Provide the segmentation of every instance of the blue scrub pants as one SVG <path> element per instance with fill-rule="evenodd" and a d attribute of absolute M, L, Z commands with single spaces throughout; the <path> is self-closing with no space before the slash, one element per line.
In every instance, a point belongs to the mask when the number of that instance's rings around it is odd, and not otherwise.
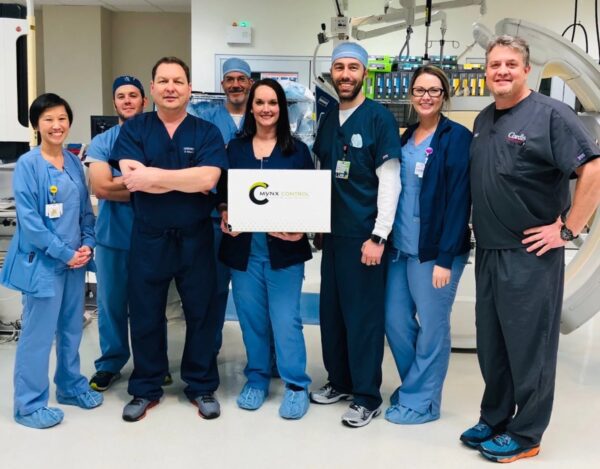
<path fill-rule="evenodd" d="M 159 229 L 147 226 L 138 220 L 134 220 L 130 252 L 129 296 L 131 340 L 134 363 L 134 369 L 129 381 L 128 392 L 133 396 L 156 400 L 163 395 L 161 384 L 168 369 L 165 310 L 169 285 L 173 277 L 181 299 L 186 325 L 186 335 L 181 367 L 181 378 L 188 384 L 184 391 L 189 399 L 213 393 L 219 385 L 219 378 L 216 364 L 215 341 L 219 319 L 210 313 L 214 297 L 215 271 L 212 222 L 208 219 L 194 225 L 182 228 Z"/>
<path fill-rule="evenodd" d="M 251 257 L 246 272 L 232 269 L 232 292 L 243 336 L 247 357 L 247 365 L 244 372 L 251 387 L 268 391 L 272 368 L 271 329 L 273 334 L 278 370 L 282 380 L 287 384 L 306 389 L 311 381 L 306 372 L 306 353 L 300 309 L 301 290 L 304 273 L 304 262 L 280 269 L 271 269 L 269 261 Z"/>
<path fill-rule="evenodd" d="M 17 345 L 14 374 L 14 412 L 23 415 L 28 415 L 47 405 L 49 396 L 49 358 L 52 345 L 55 338 L 57 361 L 54 379 L 57 395 L 70 397 L 78 395 L 90 389 L 87 380 L 80 372 L 79 349 L 83 328 L 85 268 L 73 269 L 68 269 L 55 273 L 53 279 L 55 296 L 48 298 L 36 298 L 29 295 L 23 295 L 23 314 L 22 331 Z"/>
<path fill-rule="evenodd" d="M 361 247 L 366 238 L 351 238 L 324 234 L 321 270 L 320 313 L 321 337 L 324 363 L 329 381 L 337 391 L 354 394 L 354 402 L 371 410 L 378 408 L 381 404 L 380 386 L 382 379 L 381 367 L 384 347 L 384 333 L 385 254 L 382 259 L 382 263 L 376 266 L 367 266 L 361 263 Z"/>
<path fill-rule="evenodd" d="M 218 253 L 223 234 L 220 224 L 221 218 L 212 218 L 214 241 L 214 251 L 216 266 L 216 296 L 213 304 L 213 308 L 210 314 L 217 316 L 219 320 L 216 339 L 215 352 L 218 354 L 221 348 L 223 339 L 222 334 L 229 293 L 229 286 L 231 278 L 230 268 L 218 260 Z"/>
<path fill-rule="evenodd" d="M 387 338 L 402 382 L 399 391 L 399 403 L 422 414 L 429 414 L 433 417 L 439 418 L 443 384 L 447 372 L 451 350 L 450 327 L 450 315 L 461 275 L 468 260 L 468 253 L 455 257 L 451 269 L 451 279 L 449 284 L 439 290 L 432 286 L 432 277 L 435 261 L 421 262 L 415 257 L 409 257 L 392 248 L 389 254 L 385 303 L 385 325 Z"/>
<path fill-rule="evenodd" d="M 129 343 L 127 286 L 129 267 L 129 251 L 97 245 L 95 252 L 97 287 L 98 319 L 99 336 L 101 352 L 101 357 L 95 361 L 96 371 L 107 371 L 113 373 L 118 373 L 127 362 L 130 356 Z"/>

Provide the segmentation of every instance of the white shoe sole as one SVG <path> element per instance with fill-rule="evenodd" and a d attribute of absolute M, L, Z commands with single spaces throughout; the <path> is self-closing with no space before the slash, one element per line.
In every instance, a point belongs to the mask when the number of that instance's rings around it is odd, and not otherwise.
<path fill-rule="evenodd" d="M 381 408 L 379 408 L 372 412 L 366 420 L 358 422 L 353 421 L 342 418 L 342 423 L 347 426 L 350 427 L 355 428 L 359 428 L 365 426 L 370 423 L 372 419 L 380 415 L 382 411 L 381 412 Z"/>
<path fill-rule="evenodd" d="M 333 398 L 326 398 L 314 393 L 310 393 L 309 396 L 311 402 L 324 405 L 331 404 L 344 400 L 345 401 L 352 400 L 353 396 L 350 394 L 341 394 Z"/>

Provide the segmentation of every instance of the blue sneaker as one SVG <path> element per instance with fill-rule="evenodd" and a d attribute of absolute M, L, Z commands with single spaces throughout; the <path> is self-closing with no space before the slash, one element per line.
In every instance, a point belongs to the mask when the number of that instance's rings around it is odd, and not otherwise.
<path fill-rule="evenodd" d="M 531 447 L 523 447 L 507 434 L 506 433 L 502 433 L 489 440 L 482 443 L 479 447 L 480 453 L 486 458 L 499 463 L 509 463 L 524 458 L 536 456 L 540 450 L 540 446 L 538 445 Z"/>
<path fill-rule="evenodd" d="M 304 390 L 295 391 L 291 389 L 286 388 L 282 402 L 278 412 L 280 416 L 285 419 L 300 419 L 307 413 L 309 405 L 309 399 L 308 392 Z"/>
<path fill-rule="evenodd" d="M 25 415 L 21 415 L 17 412 L 15 413 L 14 418 L 17 423 L 31 428 L 42 429 L 53 427 L 61 423 L 64 417 L 64 414 L 62 410 L 58 408 L 48 407 L 42 407 L 32 413 Z"/>
<path fill-rule="evenodd" d="M 464 444 L 472 448 L 477 449 L 480 444 L 492 438 L 494 432 L 492 428 L 484 422 L 481 419 L 478 423 L 461 434 L 460 439 Z"/>
<path fill-rule="evenodd" d="M 261 389 L 251 387 L 247 382 L 244 386 L 237 399 L 237 403 L 240 408 L 248 410 L 256 410 L 261 407 L 265 400 L 267 395 L 267 392 Z"/>
<path fill-rule="evenodd" d="M 103 395 L 99 392 L 90 389 L 80 394 L 75 396 L 63 396 L 57 393 L 57 401 L 62 404 L 66 405 L 70 405 L 77 406 L 84 409 L 91 409 L 100 406 L 103 402 Z"/>
<path fill-rule="evenodd" d="M 400 387 L 398 387 L 392 394 L 390 397 L 390 405 L 393 406 L 397 405 L 399 402 L 399 397 Z"/>
<path fill-rule="evenodd" d="M 429 412 L 421 413 L 400 404 L 396 404 L 387 409 L 385 415 L 385 419 L 392 423 L 399 424 L 422 424 L 439 419 L 440 415 L 434 415 Z"/>

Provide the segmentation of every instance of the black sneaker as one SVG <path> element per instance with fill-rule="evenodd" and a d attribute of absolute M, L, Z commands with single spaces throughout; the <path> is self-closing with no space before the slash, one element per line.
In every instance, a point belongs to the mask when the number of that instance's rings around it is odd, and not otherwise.
<path fill-rule="evenodd" d="M 336 390 L 331 384 L 332 383 L 328 383 L 318 390 L 310 393 L 310 400 L 315 403 L 320 404 L 330 404 L 335 403 L 341 400 L 348 400 L 354 397 L 350 394 L 346 393 L 342 393 Z"/>
<path fill-rule="evenodd" d="M 370 410 L 363 406 L 359 405 L 355 403 L 352 403 L 347 411 L 343 415 L 341 419 L 343 424 L 350 427 L 361 427 L 367 425 L 374 418 L 381 414 L 381 409 L 379 408 L 372 410 Z"/>
<path fill-rule="evenodd" d="M 92 377 L 89 382 L 91 388 L 96 391 L 102 392 L 106 390 L 117 380 L 121 377 L 120 372 L 114 373 L 107 371 L 97 371 Z"/>

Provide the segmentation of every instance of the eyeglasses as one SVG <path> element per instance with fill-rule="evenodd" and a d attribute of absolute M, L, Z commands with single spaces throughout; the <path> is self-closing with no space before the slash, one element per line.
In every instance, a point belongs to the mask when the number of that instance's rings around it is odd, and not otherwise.
<path fill-rule="evenodd" d="M 412 88 L 412 95 L 416 97 L 422 97 L 427 93 L 430 97 L 435 98 L 442 96 L 444 92 L 443 88 L 432 87 L 427 89 L 419 87 L 415 87 L 417 88 Z"/>
<path fill-rule="evenodd" d="M 249 79 L 245 76 L 243 75 L 238 77 L 226 76 L 223 81 L 227 84 L 233 84 L 236 82 L 241 84 L 245 84 L 249 82 Z"/>

